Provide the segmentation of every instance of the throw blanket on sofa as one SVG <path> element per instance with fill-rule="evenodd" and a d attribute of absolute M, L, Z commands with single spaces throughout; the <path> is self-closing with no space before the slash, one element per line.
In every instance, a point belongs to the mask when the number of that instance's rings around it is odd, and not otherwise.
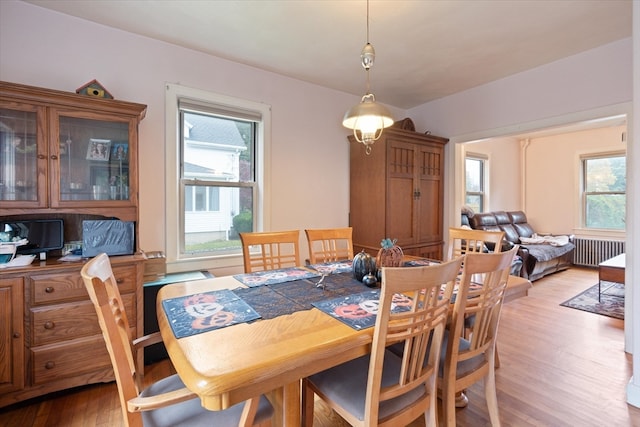
<path fill-rule="evenodd" d="M 537 244 L 548 244 L 554 246 L 563 246 L 569 243 L 569 236 L 539 236 L 535 233 L 530 237 L 520 237 L 520 242 L 526 245 Z"/>
<path fill-rule="evenodd" d="M 571 243 L 567 244 L 562 246 L 553 246 L 546 244 L 541 244 L 523 245 L 529 252 L 530 256 L 534 257 L 537 261 L 541 262 L 548 261 L 566 254 L 575 249 L 575 245 Z"/>

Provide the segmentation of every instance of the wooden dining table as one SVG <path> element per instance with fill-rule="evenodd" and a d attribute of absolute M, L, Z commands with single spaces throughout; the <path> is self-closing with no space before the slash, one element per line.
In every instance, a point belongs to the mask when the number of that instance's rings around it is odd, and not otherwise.
<path fill-rule="evenodd" d="M 261 394 L 267 394 L 275 407 L 274 426 L 301 426 L 301 408 L 300 379 L 369 353 L 373 334 L 373 328 L 357 330 L 315 308 L 299 311 L 270 319 L 238 324 L 181 338 L 176 338 L 162 304 L 163 300 L 197 294 L 217 290 L 243 288 L 243 284 L 232 276 L 227 276 L 172 284 L 162 287 L 157 296 L 157 315 L 161 334 L 170 358 L 178 374 L 188 388 L 199 396 L 204 407 L 210 410 L 221 410 Z M 528 281 L 510 275 L 510 282 L 522 288 Z M 526 295 L 526 290 L 521 290 L 518 295 Z"/>

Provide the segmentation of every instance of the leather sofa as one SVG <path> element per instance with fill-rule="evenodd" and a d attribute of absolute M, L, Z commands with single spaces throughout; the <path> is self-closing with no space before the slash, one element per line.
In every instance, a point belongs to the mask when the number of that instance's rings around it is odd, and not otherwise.
<path fill-rule="evenodd" d="M 575 248 L 574 241 L 574 236 L 568 236 L 568 243 L 558 246 L 548 243 L 523 243 L 520 238 L 531 240 L 537 236 L 535 232 L 528 222 L 525 213 L 521 211 L 506 212 L 501 210 L 496 212 L 476 213 L 462 212 L 462 224 L 467 225 L 474 229 L 479 229 L 489 231 L 504 231 L 506 243 L 503 249 L 508 249 L 517 244 L 521 245 L 517 254 L 522 258 L 523 266 L 519 275 L 533 281 L 555 272 L 565 270 L 572 265 Z"/>

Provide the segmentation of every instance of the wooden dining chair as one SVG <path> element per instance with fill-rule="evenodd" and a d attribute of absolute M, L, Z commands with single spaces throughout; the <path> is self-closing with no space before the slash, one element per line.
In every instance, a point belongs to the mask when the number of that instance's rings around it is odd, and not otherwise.
<path fill-rule="evenodd" d="M 449 230 L 449 240 L 448 255 L 447 259 L 453 259 L 465 254 L 475 252 L 501 252 L 505 233 L 502 231 L 489 231 L 450 227 Z"/>
<path fill-rule="evenodd" d="M 243 252 L 244 269 L 246 273 L 292 267 L 300 265 L 299 248 L 299 230 L 293 230 L 291 231 L 261 232 L 251 232 L 239 233 L 242 244 Z"/>
<path fill-rule="evenodd" d="M 437 265 L 421 267 L 390 267 L 383 269 L 379 303 L 370 354 L 302 379 L 303 416 L 304 426 L 313 425 L 314 403 L 314 394 L 318 396 L 353 426 L 395 426 L 406 425 L 424 414 L 426 426 L 432 427 L 437 425 L 436 380 L 443 336 L 451 304 L 450 300 L 462 260 L 458 259 Z M 400 356 L 386 348 L 391 345 L 400 346 L 404 351 Z M 403 312 L 392 312 L 393 305 L 404 305 L 410 310 Z"/>
<path fill-rule="evenodd" d="M 347 260 L 353 260 L 352 226 L 342 228 L 320 229 L 306 229 L 305 232 L 307 238 L 309 253 L 309 260 L 311 264 L 323 263 L 327 262 Z"/>
<path fill-rule="evenodd" d="M 270 426 L 274 408 L 263 395 L 220 411 L 209 411 L 203 408 L 196 394 L 187 389 L 177 374 L 165 378 L 143 389 L 141 375 L 137 374 L 135 359 L 136 352 L 145 346 L 163 341 L 159 332 L 134 340 L 130 338 L 130 327 L 123 302 L 107 255 L 102 253 L 86 263 L 81 270 L 81 275 L 91 300 L 94 305 L 115 375 L 124 422 L 126 426 L 170 426 L 183 425 L 196 426 L 213 425 L 236 426 Z"/>
<path fill-rule="evenodd" d="M 493 253 L 467 253 L 464 258 L 462 274 L 449 326 L 444 338 L 442 358 L 438 381 L 438 388 L 443 402 L 444 418 L 448 427 L 454 427 L 456 423 L 456 394 L 480 380 L 484 380 L 485 395 L 492 427 L 500 427 L 495 380 L 495 347 L 501 308 L 512 261 L 518 249 L 516 246 L 507 252 Z M 462 330 L 465 325 L 465 318 L 471 315 L 475 317 L 469 339 L 462 337 Z M 472 277 L 482 274 L 482 287 L 471 290 Z"/>
<path fill-rule="evenodd" d="M 501 252 L 505 233 L 502 231 L 493 231 L 477 230 L 466 228 L 459 228 L 451 227 L 449 230 L 449 236 L 448 259 L 453 259 L 468 253 L 497 252 Z M 462 331 L 465 338 L 468 338 L 474 321 L 474 316 L 468 316 L 465 321 L 465 326 Z M 466 397 L 459 397 L 458 407 L 463 407 L 467 405 Z M 500 362 L 497 348 L 495 352 L 496 360 L 496 367 L 500 367 Z"/>

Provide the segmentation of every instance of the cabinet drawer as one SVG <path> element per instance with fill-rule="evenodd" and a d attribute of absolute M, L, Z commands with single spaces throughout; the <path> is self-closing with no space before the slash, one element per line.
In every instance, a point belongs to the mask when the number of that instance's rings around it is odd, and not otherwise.
<path fill-rule="evenodd" d="M 81 299 L 87 299 L 88 295 L 79 271 L 80 270 L 62 273 L 31 276 L 33 304 L 40 304 L 66 300 Z M 135 289 L 136 283 L 136 270 L 135 266 L 122 266 L 118 267 L 113 267 L 113 272 L 119 287 L 121 293 L 131 292 Z"/>
<path fill-rule="evenodd" d="M 111 366 L 110 359 L 102 335 L 97 335 L 72 341 L 62 344 L 57 344 L 41 347 L 31 348 L 33 380 L 34 385 L 39 385 L 52 381 L 75 376 Z"/>
<path fill-rule="evenodd" d="M 78 302 L 31 308 L 32 346 L 48 344 L 94 335 L 101 333 L 94 306 L 90 300 Z M 134 294 L 124 294 L 122 298 L 130 325 L 136 325 L 136 315 Z"/>

